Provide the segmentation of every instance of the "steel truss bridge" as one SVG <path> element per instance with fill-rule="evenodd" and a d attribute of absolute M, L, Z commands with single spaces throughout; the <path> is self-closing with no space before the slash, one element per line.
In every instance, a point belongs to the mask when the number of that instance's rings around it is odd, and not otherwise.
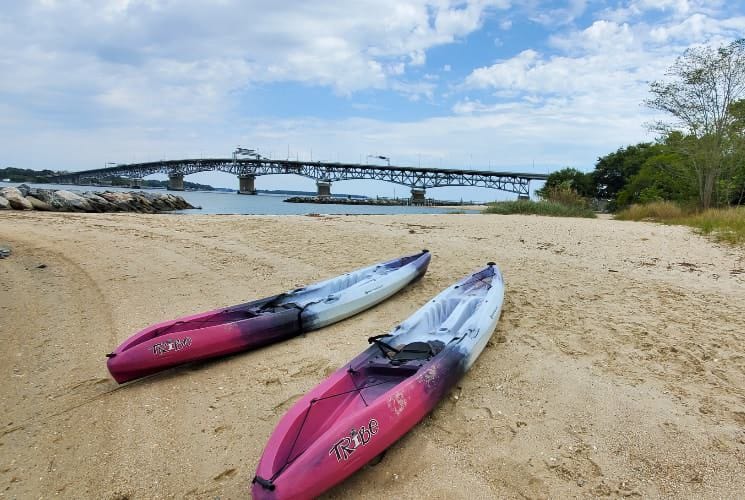
<path fill-rule="evenodd" d="M 237 175 L 240 180 L 240 192 L 247 194 L 255 192 L 254 183 L 256 177 L 265 175 L 294 174 L 316 180 L 319 196 L 329 195 L 331 182 L 358 179 L 368 179 L 385 181 L 407 186 L 412 189 L 412 197 L 423 199 L 425 190 L 429 188 L 452 186 L 470 186 L 490 188 L 515 193 L 521 196 L 529 196 L 531 180 L 546 180 L 549 175 L 542 174 L 414 167 L 384 166 L 357 164 L 314 162 L 248 158 L 218 158 L 214 159 L 196 159 L 166 160 L 144 163 L 120 164 L 113 167 L 76 172 L 56 177 L 56 181 L 74 183 L 116 177 L 139 179 L 157 173 L 169 175 L 169 190 L 183 190 L 183 176 L 206 171 L 220 171 Z"/>

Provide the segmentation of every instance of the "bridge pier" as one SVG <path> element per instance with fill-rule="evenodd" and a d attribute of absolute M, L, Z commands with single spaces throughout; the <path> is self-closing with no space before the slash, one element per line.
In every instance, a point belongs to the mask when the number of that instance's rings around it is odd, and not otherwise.
<path fill-rule="evenodd" d="M 169 174 L 168 188 L 166 189 L 173 191 L 184 191 L 184 174 Z"/>
<path fill-rule="evenodd" d="M 331 182 L 326 180 L 319 180 L 316 182 L 317 188 L 317 197 L 331 197 Z"/>
<path fill-rule="evenodd" d="M 245 174 L 247 175 L 239 175 L 239 189 L 238 194 L 256 195 L 255 182 L 255 175 Z"/>
<path fill-rule="evenodd" d="M 143 179 L 139 178 L 131 178 L 130 181 L 130 188 L 137 189 L 141 189 Z"/>
<path fill-rule="evenodd" d="M 412 187 L 411 192 L 411 201 L 413 205 L 423 205 L 425 202 L 425 194 L 426 192 L 425 188 L 416 187 Z"/>

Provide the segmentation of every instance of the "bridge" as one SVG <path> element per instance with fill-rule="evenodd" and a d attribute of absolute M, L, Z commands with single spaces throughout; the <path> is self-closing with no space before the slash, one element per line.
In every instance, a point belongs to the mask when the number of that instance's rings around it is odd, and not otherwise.
<path fill-rule="evenodd" d="M 542 174 L 414 167 L 384 166 L 358 164 L 277 160 L 265 158 L 233 158 L 165 160 L 145 163 L 121 164 L 111 167 L 70 173 L 55 177 L 58 182 L 78 184 L 85 180 L 94 180 L 115 177 L 122 177 L 138 180 L 150 175 L 160 173 L 169 176 L 168 190 L 184 191 L 183 176 L 206 171 L 220 171 L 237 175 L 239 179 L 239 194 L 256 194 L 255 179 L 261 175 L 292 174 L 314 179 L 316 183 L 318 196 L 330 196 L 332 182 L 356 179 L 380 180 L 408 186 L 411 190 L 412 202 L 424 202 L 426 189 L 447 186 L 470 186 L 490 188 L 515 193 L 520 197 L 529 197 L 531 180 L 546 180 L 549 175 Z"/>

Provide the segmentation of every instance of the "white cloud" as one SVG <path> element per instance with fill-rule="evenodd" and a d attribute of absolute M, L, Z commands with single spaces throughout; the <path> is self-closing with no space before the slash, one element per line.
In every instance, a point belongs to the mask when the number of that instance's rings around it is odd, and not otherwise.
<path fill-rule="evenodd" d="M 569 24 L 582 15 L 583 15 L 587 7 L 587 0 L 568 0 L 567 5 L 556 9 L 553 2 L 539 2 L 530 9 L 529 19 L 547 26 L 559 26 Z"/>
<path fill-rule="evenodd" d="M 696 13 L 678 23 L 661 25 L 650 30 L 650 37 L 653 42 L 660 44 L 675 42 L 691 44 L 696 43 L 720 43 L 725 40 L 741 36 L 745 33 L 745 16 L 738 16 L 720 20 L 702 14 Z"/>
<path fill-rule="evenodd" d="M 76 95 L 75 108 L 126 113 L 119 118 L 153 120 L 168 115 L 174 120 L 202 119 L 204 114 L 213 115 L 230 104 L 230 94 L 253 84 L 293 81 L 330 87 L 343 96 L 364 89 L 402 89 L 411 96 L 411 84 L 398 82 L 409 66 L 420 66 L 426 63 L 426 51 L 438 45 L 450 43 L 478 29 L 489 9 L 507 7 L 505 0 L 364 0 L 351 4 L 343 0 L 327 1 L 320 0 L 291 4 L 262 0 L 181 1 L 107 0 L 79 0 L 67 2 L 32 0 L 7 0 L 0 18 L 0 74 L 9 75 L 0 81 L 0 100 L 18 108 L 63 95 Z M 65 107 L 59 98 L 55 107 Z"/>

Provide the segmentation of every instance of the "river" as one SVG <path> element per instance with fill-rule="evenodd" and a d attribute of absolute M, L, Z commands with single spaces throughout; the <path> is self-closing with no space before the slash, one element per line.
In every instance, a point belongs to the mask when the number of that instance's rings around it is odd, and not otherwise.
<path fill-rule="evenodd" d="M 402 214 L 447 213 L 455 211 L 462 211 L 458 207 L 440 208 L 409 206 L 386 206 L 296 203 L 287 203 L 282 200 L 292 195 L 270 195 L 266 194 L 250 195 L 239 195 L 234 192 L 210 191 L 185 191 L 172 193 L 182 196 L 192 205 L 202 207 L 201 209 L 176 211 L 172 213 L 223 214 L 288 215 L 301 215 L 313 213 L 328 214 Z M 27 183 L 30 187 L 46 189 L 63 189 L 75 192 L 92 191 L 132 191 L 128 188 L 92 186 L 79 186 Z M 10 182 L 0 182 L 0 187 L 20 185 L 22 183 Z M 163 189 L 143 189 L 142 191 L 163 192 Z"/>

